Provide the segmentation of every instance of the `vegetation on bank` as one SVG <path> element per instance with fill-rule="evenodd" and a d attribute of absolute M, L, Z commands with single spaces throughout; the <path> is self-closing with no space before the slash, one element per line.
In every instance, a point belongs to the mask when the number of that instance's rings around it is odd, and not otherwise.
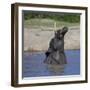
<path fill-rule="evenodd" d="M 72 27 L 75 26 L 79 26 L 80 24 L 80 14 L 76 14 L 66 13 L 62 13 L 48 12 L 43 12 L 29 11 L 25 11 L 23 12 L 24 18 L 24 27 L 27 28 L 35 29 L 46 30 L 55 30 L 64 26 Z"/>
<path fill-rule="evenodd" d="M 35 19 L 33 18 L 44 19 L 51 19 L 56 21 L 60 21 L 72 23 L 79 23 L 80 21 L 80 14 L 64 13 L 60 13 L 50 12 L 42 12 L 38 11 L 40 12 L 30 11 L 24 11 L 24 20 Z"/>

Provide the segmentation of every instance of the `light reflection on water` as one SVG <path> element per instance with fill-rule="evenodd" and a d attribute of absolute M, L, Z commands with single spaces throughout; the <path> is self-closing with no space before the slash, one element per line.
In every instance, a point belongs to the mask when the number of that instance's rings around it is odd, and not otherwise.
<path fill-rule="evenodd" d="M 32 53 L 28 52 L 24 52 L 23 65 L 22 63 L 23 72 L 22 70 L 23 74 L 23 77 L 32 77 L 47 76 L 53 76 L 68 75 L 79 75 L 80 73 L 80 50 L 67 50 L 65 51 L 67 60 L 67 64 L 63 65 L 49 65 L 42 62 L 45 60 L 45 56 L 44 52 Z"/>

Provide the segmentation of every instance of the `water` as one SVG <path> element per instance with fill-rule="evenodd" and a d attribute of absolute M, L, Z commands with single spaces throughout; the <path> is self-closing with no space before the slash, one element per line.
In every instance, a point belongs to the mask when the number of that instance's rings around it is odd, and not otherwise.
<path fill-rule="evenodd" d="M 43 62 L 45 58 L 45 56 L 44 52 L 38 52 L 34 53 L 36 52 L 32 53 L 28 52 L 24 52 L 23 60 L 22 69 L 23 67 L 22 76 L 25 77 L 32 77 L 47 76 L 53 76 L 68 75 L 79 75 L 80 73 L 80 50 L 66 50 L 65 52 L 67 60 L 67 64 L 63 65 L 48 65 L 44 63 Z"/>

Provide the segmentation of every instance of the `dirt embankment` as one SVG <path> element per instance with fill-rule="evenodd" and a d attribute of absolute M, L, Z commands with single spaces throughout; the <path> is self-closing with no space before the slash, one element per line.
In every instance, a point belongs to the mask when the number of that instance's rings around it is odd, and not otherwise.
<path fill-rule="evenodd" d="M 42 30 L 28 29 L 25 28 L 24 31 L 24 51 L 29 51 L 29 50 L 33 51 L 34 50 L 38 51 L 39 50 L 47 50 L 49 45 L 49 43 L 52 37 L 53 39 L 54 35 L 54 31 L 50 30 Z M 65 36 L 64 42 L 65 40 L 65 47 L 64 45 L 65 49 L 79 49 L 80 47 L 80 28 L 76 26 L 77 27 L 70 27 L 69 30 Z"/>

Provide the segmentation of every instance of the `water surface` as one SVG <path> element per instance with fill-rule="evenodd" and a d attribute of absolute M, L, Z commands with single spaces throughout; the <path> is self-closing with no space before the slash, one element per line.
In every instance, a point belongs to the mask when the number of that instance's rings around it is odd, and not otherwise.
<path fill-rule="evenodd" d="M 47 76 L 53 76 L 68 75 L 79 75 L 80 73 L 80 50 L 66 50 L 65 52 L 67 60 L 67 64 L 63 65 L 48 65 L 42 62 L 45 60 L 45 52 L 36 52 L 32 53 L 28 52 L 24 52 L 23 59 L 23 65 L 22 63 L 23 72 L 22 70 L 23 74 L 22 72 L 23 77 L 32 77 Z"/>

